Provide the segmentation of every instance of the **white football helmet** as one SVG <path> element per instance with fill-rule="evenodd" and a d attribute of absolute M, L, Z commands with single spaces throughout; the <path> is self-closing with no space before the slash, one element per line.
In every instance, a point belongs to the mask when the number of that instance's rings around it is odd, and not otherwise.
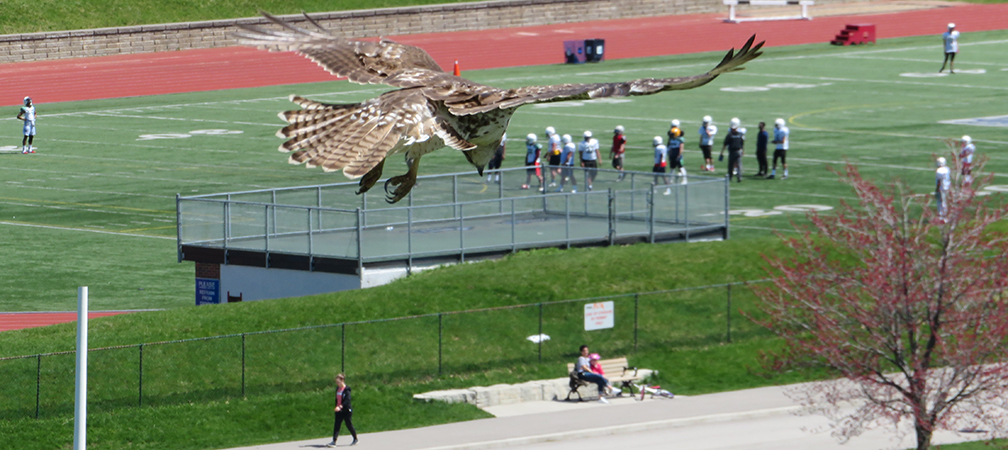
<path fill-rule="evenodd" d="M 936 165 L 938 168 L 945 167 L 946 165 L 946 161 L 944 157 L 938 157 L 936 161 Z"/>
<path fill-rule="evenodd" d="M 734 117 L 730 119 L 730 128 L 735 129 L 739 127 L 740 125 L 740 120 L 736 117 Z"/>
<path fill-rule="evenodd" d="M 670 127 L 674 127 L 679 128 L 680 126 L 680 121 L 677 119 L 673 119 L 671 122 Z"/>
<path fill-rule="evenodd" d="M 658 136 L 655 136 L 653 139 L 653 146 L 657 146 L 662 145 L 663 141 L 662 137 Z"/>
<path fill-rule="evenodd" d="M 526 136 L 527 143 L 535 143 L 537 140 L 537 136 L 534 134 L 531 133 Z"/>
<path fill-rule="evenodd" d="M 972 141 L 971 137 L 968 135 L 963 135 L 961 139 L 964 145 L 965 144 L 970 144 Z"/>
<path fill-rule="evenodd" d="M 554 127 L 550 126 L 548 127 L 546 127 L 545 132 L 547 136 L 551 136 L 554 134 L 556 134 Z"/>
<path fill-rule="evenodd" d="M 785 123 L 784 119 L 780 118 L 777 118 L 775 121 L 775 126 L 778 128 L 784 127 Z"/>
<path fill-rule="evenodd" d="M 717 134 L 718 130 L 718 128 L 714 125 L 710 125 L 707 129 L 708 134 L 709 136 L 713 136 Z"/>
<path fill-rule="evenodd" d="M 572 141 L 572 137 L 568 134 L 566 134 L 562 136 L 562 139 L 564 143 L 571 143 Z"/>
<path fill-rule="evenodd" d="M 585 131 L 583 135 L 584 139 L 586 140 L 591 139 L 593 135 L 591 131 Z"/>
<path fill-rule="evenodd" d="M 955 27 L 955 23 L 949 23 L 948 26 L 949 29 L 954 29 Z"/>
<path fill-rule="evenodd" d="M 24 105 L 28 106 L 31 102 L 31 98 L 27 96 L 26 95 L 23 100 Z"/>
<path fill-rule="evenodd" d="M 614 132 L 617 134 L 623 134 L 625 130 L 625 129 L 622 125 L 618 125 L 617 127 L 616 125 Z"/>
<path fill-rule="evenodd" d="M 702 120 L 703 123 L 708 123 L 708 124 L 712 122 L 712 120 L 711 116 L 707 115 L 708 116 L 704 116 Z"/>

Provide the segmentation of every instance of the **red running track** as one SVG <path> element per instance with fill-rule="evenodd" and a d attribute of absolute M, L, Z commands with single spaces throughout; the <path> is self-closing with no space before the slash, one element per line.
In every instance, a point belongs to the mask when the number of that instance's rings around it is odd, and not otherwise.
<path fill-rule="evenodd" d="M 563 63 L 562 40 L 599 38 L 606 39 L 606 59 L 617 59 L 726 50 L 741 45 L 753 33 L 766 40 L 768 47 L 829 42 L 847 23 L 874 23 L 877 27 L 877 38 L 891 38 L 934 34 L 936 55 L 941 44 L 937 38 L 949 22 L 955 22 L 961 32 L 998 30 L 1008 27 L 1008 4 L 977 5 L 963 4 L 949 7 L 887 14 L 822 17 L 809 21 L 723 23 L 724 14 L 683 15 L 490 30 L 399 36 L 393 40 L 425 48 L 444 68 L 451 68 L 455 59 L 466 70 Z M 139 96 L 327 81 L 336 79 L 305 58 L 289 53 L 270 53 L 248 48 L 224 48 L 5 64 L 0 66 L 0 105 L 19 105 L 24 95 L 30 95 L 37 104 L 56 102 Z M 0 331 L 75 321 L 76 313 L 19 313 L 0 315 Z M 97 312 L 88 317 L 117 314 L 119 312 Z"/>
<path fill-rule="evenodd" d="M 940 45 L 937 37 L 949 22 L 956 22 L 962 32 L 995 30 L 1008 27 L 1008 4 L 977 5 L 962 4 L 943 8 L 874 15 L 820 17 L 810 21 L 723 23 L 724 14 L 683 15 L 490 30 L 399 36 L 392 39 L 424 48 L 444 67 L 450 69 L 457 58 L 463 70 L 562 63 L 562 41 L 566 39 L 601 38 L 606 40 L 606 58 L 614 59 L 725 50 L 739 46 L 753 33 L 766 40 L 768 47 L 828 42 L 847 23 L 876 23 L 879 39 L 934 34 L 936 53 Z M 224 48 L 5 64 L 0 66 L 0 81 L 4 87 L 0 95 L 0 105 L 19 105 L 24 95 L 31 95 L 37 104 L 55 102 L 138 96 L 336 80 L 306 59 L 291 53 L 270 53 L 248 48 Z"/>
<path fill-rule="evenodd" d="M 0 331 L 4 331 L 35 327 L 52 325 L 61 323 L 74 322 L 77 318 L 77 312 L 20 312 L 18 313 L 4 313 L 0 314 Z M 88 312 L 88 318 L 90 319 L 127 313 L 131 311 L 103 311 L 99 312 Z"/>

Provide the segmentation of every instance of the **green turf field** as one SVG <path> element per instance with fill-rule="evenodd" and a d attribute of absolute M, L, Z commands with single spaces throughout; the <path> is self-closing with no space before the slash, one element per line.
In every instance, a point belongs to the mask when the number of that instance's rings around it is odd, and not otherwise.
<path fill-rule="evenodd" d="M 288 165 L 273 134 L 281 124 L 275 113 L 292 106 L 286 99 L 291 92 L 330 102 L 360 101 L 382 92 L 377 87 L 336 82 L 97 101 L 38 105 L 38 154 L 20 155 L 20 127 L 13 107 L 0 122 L 7 146 L 0 157 L 4 178 L 0 195 L 0 226 L 8 237 L 0 242 L 6 264 L 0 297 L 0 311 L 74 310 L 76 285 L 91 285 L 92 309 L 169 308 L 193 305 L 192 264 L 175 262 L 175 193 L 184 195 L 348 181 L 344 176 Z M 696 90 L 625 99 L 558 103 L 522 107 L 512 120 L 506 168 L 521 166 L 523 154 L 522 136 L 550 125 L 575 137 L 591 129 L 605 146 L 614 126 L 625 125 L 629 139 L 627 168 L 647 172 L 652 165 L 651 137 L 665 134 L 669 119 L 680 118 L 687 138 L 686 167 L 698 173 L 697 128 L 701 115 L 711 115 L 724 134 L 729 117 L 738 116 L 750 133 L 745 172 L 755 173 L 754 141 L 756 122 L 785 118 L 791 130 L 790 177 L 786 180 L 759 180 L 749 177 L 731 186 L 733 240 L 764 236 L 802 218 L 799 205 L 833 206 L 850 195 L 828 168 L 850 160 L 871 178 L 902 178 L 921 194 L 933 190 L 932 154 L 946 151 L 937 139 L 971 134 L 980 154 L 991 157 L 989 168 L 1004 173 L 1008 159 L 1008 120 L 1002 118 L 997 126 L 945 124 L 939 122 L 1006 115 L 1008 59 L 1003 51 L 1008 32 L 965 33 L 957 75 L 933 77 L 940 63 L 932 37 L 886 40 L 869 47 L 804 46 L 769 49 L 743 72 L 726 75 Z M 548 66 L 465 72 L 472 80 L 502 87 L 569 82 L 610 81 L 641 77 L 690 75 L 713 67 L 720 53 L 604 62 L 598 65 Z M 422 159 L 421 174 L 471 171 L 463 157 L 446 148 Z"/>

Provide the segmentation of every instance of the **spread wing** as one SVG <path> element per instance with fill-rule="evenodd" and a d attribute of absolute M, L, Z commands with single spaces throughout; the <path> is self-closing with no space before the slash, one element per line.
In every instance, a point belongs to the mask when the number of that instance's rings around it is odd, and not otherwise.
<path fill-rule="evenodd" d="M 413 87 L 431 84 L 430 78 L 449 77 L 427 52 L 417 47 L 397 43 L 383 39 L 378 42 L 349 40 L 330 33 L 305 13 L 304 18 L 312 25 L 312 29 L 299 27 L 264 12 L 264 17 L 276 26 L 271 28 L 248 25 L 238 25 L 240 29 L 235 35 L 242 44 L 272 51 L 294 51 L 304 55 L 318 64 L 334 75 L 346 78 L 350 81 L 362 84 L 384 84 L 397 87 Z"/>
<path fill-rule="evenodd" d="M 490 110 L 512 108 L 531 103 L 538 103 L 654 94 L 662 91 L 691 89 L 707 84 L 723 73 L 743 70 L 742 65 L 763 54 L 760 50 L 765 41 L 753 45 L 756 37 L 754 34 L 736 54 L 734 49 L 730 50 L 716 67 L 706 73 L 693 76 L 658 79 L 648 78 L 615 83 L 575 84 L 566 84 L 546 86 L 532 86 L 506 90 L 481 89 L 479 85 L 469 88 L 481 92 L 477 95 L 461 98 L 460 96 L 440 98 L 427 89 L 428 98 L 443 100 L 453 114 L 460 115 L 479 114 Z"/>

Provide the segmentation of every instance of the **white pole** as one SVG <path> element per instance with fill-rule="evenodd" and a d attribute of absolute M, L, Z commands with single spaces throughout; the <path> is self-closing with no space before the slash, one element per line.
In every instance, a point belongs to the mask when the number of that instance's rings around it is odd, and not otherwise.
<path fill-rule="evenodd" d="M 86 449 L 86 413 L 87 361 L 88 299 L 88 286 L 80 286 L 78 290 L 77 350 L 76 355 L 75 409 L 73 450 L 82 450 Z"/>

